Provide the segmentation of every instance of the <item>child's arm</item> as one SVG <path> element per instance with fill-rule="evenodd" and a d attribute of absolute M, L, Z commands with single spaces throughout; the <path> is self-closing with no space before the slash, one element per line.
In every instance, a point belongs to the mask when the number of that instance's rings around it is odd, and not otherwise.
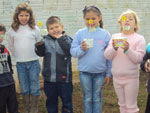
<path fill-rule="evenodd" d="M 112 65 L 112 61 L 110 60 L 106 60 L 107 70 L 106 76 L 109 77 L 111 77 L 112 76 L 111 71 Z M 104 48 L 107 48 L 109 44 L 111 39 L 111 36 L 108 32 L 105 38 L 106 47 Z"/>
<path fill-rule="evenodd" d="M 11 59 L 11 57 L 9 52 L 5 47 L 4 53 L 8 53 L 8 57 L 7 58 L 9 67 L 12 74 L 13 74 L 12 64 Z"/>
<path fill-rule="evenodd" d="M 78 58 L 82 56 L 86 53 L 87 50 L 82 50 L 81 43 L 82 42 L 80 38 L 79 32 L 78 31 L 74 38 L 72 42 L 70 52 L 73 57 Z"/>
<path fill-rule="evenodd" d="M 8 40 L 8 47 L 13 56 L 14 56 L 14 38 L 12 36 L 13 32 L 12 28 L 10 28 L 7 34 Z"/>
<path fill-rule="evenodd" d="M 141 69 L 141 70 L 145 72 L 146 71 L 145 68 L 145 63 L 146 63 L 148 59 L 150 59 L 150 57 L 148 55 L 148 53 L 146 53 L 143 59 L 143 60 L 140 65 Z"/>
<path fill-rule="evenodd" d="M 63 51 L 67 56 L 71 56 L 70 51 L 72 39 L 71 37 L 64 35 L 61 36 L 61 37 L 57 39 L 57 40 Z"/>
<path fill-rule="evenodd" d="M 35 26 L 36 30 L 36 35 L 35 39 L 36 37 L 36 42 L 38 42 L 42 40 L 42 38 L 40 30 L 37 26 Z"/>
<path fill-rule="evenodd" d="M 116 50 L 114 49 L 112 41 L 113 41 L 113 37 L 112 37 L 107 48 L 106 49 L 104 53 L 105 58 L 108 59 L 112 60 L 114 57 L 116 53 Z"/>
<path fill-rule="evenodd" d="M 130 45 L 129 44 L 129 49 L 127 50 L 126 54 L 130 60 L 136 64 L 140 64 L 143 59 L 143 58 L 145 54 L 145 49 L 146 51 L 145 47 L 146 47 L 145 41 L 143 36 L 140 40 L 137 40 L 139 41 L 135 44 L 136 46 L 135 50 L 131 48 L 130 49 Z"/>
<path fill-rule="evenodd" d="M 107 60 L 107 71 L 106 76 L 107 76 L 111 77 L 112 76 L 111 71 L 112 65 L 112 61 L 111 60 Z"/>
<path fill-rule="evenodd" d="M 45 42 L 43 41 L 39 41 L 41 42 L 37 42 L 35 45 L 35 52 L 38 56 L 43 57 L 45 53 Z"/>

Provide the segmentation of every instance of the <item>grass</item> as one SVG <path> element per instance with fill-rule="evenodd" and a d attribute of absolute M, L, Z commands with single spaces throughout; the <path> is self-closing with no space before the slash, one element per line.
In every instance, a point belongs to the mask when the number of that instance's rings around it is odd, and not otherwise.
<path fill-rule="evenodd" d="M 104 89 L 103 96 L 103 113 L 119 113 L 119 108 L 117 102 L 118 100 L 113 87 L 112 80 L 110 84 L 107 88 Z M 145 75 L 147 74 L 141 72 L 140 81 L 140 85 L 138 99 L 138 107 L 140 108 L 140 112 L 138 113 L 144 113 L 145 108 L 146 104 L 147 94 L 145 88 L 146 90 L 145 85 L 148 75 Z M 83 101 L 82 101 L 83 99 L 82 92 L 81 88 L 80 83 L 74 83 L 73 100 L 73 105 L 74 113 L 83 113 Z M 46 98 L 43 91 L 42 89 L 39 103 L 39 113 L 47 113 L 45 104 Z M 19 107 L 20 112 L 22 113 L 23 108 L 21 95 L 18 95 Z M 59 106 L 59 113 L 62 113 L 60 112 L 61 110 L 61 102 L 58 103 L 60 103 Z M 60 99 L 59 100 L 60 102 Z"/>

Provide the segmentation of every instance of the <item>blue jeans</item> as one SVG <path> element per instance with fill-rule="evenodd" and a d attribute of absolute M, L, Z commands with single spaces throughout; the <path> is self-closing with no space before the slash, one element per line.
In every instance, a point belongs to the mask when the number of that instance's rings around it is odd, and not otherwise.
<path fill-rule="evenodd" d="M 16 67 L 17 67 L 18 77 L 20 84 L 20 86 L 21 94 L 25 95 L 29 94 L 37 96 L 41 95 L 40 94 L 40 90 L 39 77 L 40 69 L 40 65 L 38 60 L 33 60 L 35 61 L 23 62 L 17 62 Z"/>
<path fill-rule="evenodd" d="M 58 113 L 58 97 L 59 95 L 62 101 L 62 113 L 73 113 L 72 100 L 72 94 L 73 88 L 72 83 L 63 83 L 49 82 L 45 81 L 44 84 L 44 90 L 47 97 L 46 104 L 47 109 L 48 113 Z"/>
<path fill-rule="evenodd" d="M 83 98 L 84 106 L 84 113 L 102 113 L 102 89 L 104 85 L 104 81 L 106 74 L 107 73 L 93 73 L 83 72 L 78 73 L 80 74 L 80 81 L 83 93 L 84 100 Z"/>

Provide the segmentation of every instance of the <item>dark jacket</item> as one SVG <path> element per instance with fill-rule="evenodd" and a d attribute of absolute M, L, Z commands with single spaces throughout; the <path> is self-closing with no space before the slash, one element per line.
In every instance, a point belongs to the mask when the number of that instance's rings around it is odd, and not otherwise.
<path fill-rule="evenodd" d="M 41 42 L 37 44 L 36 43 L 36 47 L 35 52 L 36 52 L 38 56 L 44 57 L 43 59 L 43 63 L 42 74 L 44 78 L 45 81 L 54 82 L 64 82 L 69 83 L 67 82 L 72 82 L 72 76 L 71 59 L 70 50 L 72 39 L 71 37 L 67 36 L 63 36 L 57 39 L 49 35 L 45 35 L 47 36 L 44 36 L 44 42 L 45 43 Z"/>
<path fill-rule="evenodd" d="M 146 55 L 144 57 L 142 62 L 140 66 L 141 66 L 141 68 L 145 73 L 145 64 L 148 59 L 150 59 L 150 53 L 146 53 Z M 146 86 L 147 88 L 148 93 L 150 94 L 150 72 L 149 75 Z"/>
<path fill-rule="evenodd" d="M 0 87 L 8 86 L 9 85 L 14 84 L 14 80 L 12 75 L 13 73 L 11 59 L 10 55 L 8 51 L 5 47 L 5 46 L 0 44 Z"/>

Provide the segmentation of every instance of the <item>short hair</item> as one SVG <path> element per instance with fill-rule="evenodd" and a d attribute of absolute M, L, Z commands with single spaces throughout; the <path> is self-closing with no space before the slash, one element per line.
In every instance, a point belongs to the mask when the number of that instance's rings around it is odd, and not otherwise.
<path fill-rule="evenodd" d="M 5 25 L 1 24 L 0 25 L 0 31 L 2 31 L 6 32 L 6 28 Z"/>
<path fill-rule="evenodd" d="M 61 21 L 59 17 L 57 16 L 52 16 L 48 18 L 46 22 L 47 29 L 49 24 L 50 25 L 56 23 L 61 23 Z"/>
<path fill-rule="evenodd" d="M 122 18 L 125 14 L 132 14 L 135 20 L 136 28 L 134 28 L 134 31 L 137 32 L 139 30 L 140 26 L 139 19 L 136 13 L 137 12 L 135 12 L 132 10 L 128 9 L 127 11 L 123 12 L 120 16 L 118 20 L 118 23 L 121 24 Z M 120 31 L 124 30 L 122 29 L 124 28 L 120 27 Z"/>

